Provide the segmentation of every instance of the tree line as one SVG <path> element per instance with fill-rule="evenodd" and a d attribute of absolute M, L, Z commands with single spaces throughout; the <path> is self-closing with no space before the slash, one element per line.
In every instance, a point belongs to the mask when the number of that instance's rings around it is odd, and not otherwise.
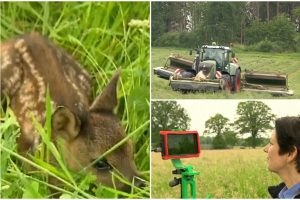
<path fill-rule="evenodd" d="M 264 137 L 264 133 L 272 128 L 272 124 L 276 117 L 272 112 L 272 111 L 267 105 L 260 101 L 245 101 L 238 104 L 236 112 L 237 119 L 232 122 L 225 116 L 219 113 L 218 113 L 206 120 L 205 125 L 205 130 L 197 130 L 201 133 L 203 133 L 201 144 L 209 145 L 216 149 L 222 149 L 235 146 L 235 145 L 250 146 L 254 148 L 265 143 L 268 139 Z M 159 131 L 164 130 L 171 130 L 175 128 L 180 128 L 183 130 L 189 130 L 191 120 L 186 110 L 179 104 L 175 101 L 152 101 L 152 118 L 151 129 L 152 133 L 151 138 L 153 148 L 160 146 L 160 140 Z M 249 137 L 244 137 L 246 133 Z"/>
<path fill-rule="evenodd" d="M 284 46 L 282 48 L 290 50 L 297 50 L 297 44 L 300 44 L 300 2 L 152 2 L 152 14 L 151 18 L 152 34 L 152 46 L 170 46 L 187 47 L 191 48 L 196 45 L 209 44 L 213 41 L 223 45 L 231 43 L 249 45 L 253 45 L 262 42 L 268 43 L 272 42 L 270 45 Z"/>

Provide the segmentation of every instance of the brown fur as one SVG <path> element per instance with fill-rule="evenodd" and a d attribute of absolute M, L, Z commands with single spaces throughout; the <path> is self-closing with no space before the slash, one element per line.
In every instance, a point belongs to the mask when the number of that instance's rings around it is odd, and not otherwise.
<path fill-rule="evenodd" d="M 116 90 L 119 77 L 118 71 L 101 94 L 96 98 L 94 102 L 91 101 L 91 82 L 88 73 L 64 51 L 39 34 L 34 33 L 11 40 L 1 45 L 1 94 L 7 94 L 11 100 L 11 107 L 15 114 L 20 125 L 21 131 L 21 135 L 18 140 L 18 148 L 20 153 L 25 154 L 29 151 L 34 151 L 39 143 L 40 139 L 39 135 L 32 124 L 32 115 L 42 123 L 45 121 L 45 98 L 47 85 L 49 85 L 52 102 L 57 108 L 52 116 L 52 132 L 53 140 L 57 141 L 60 137 L 65 145 L 62 154 L 65 159 L 67 165 L 71 170 L 79 171 L 88 165 L 102 154 L 124 138 L 124 133 L 119 121 L 113 112 L 117 104 L 117 97 Z M 131 143 L 127 143 L 106 157 L 107 161 L 112 168 L 116 169 L 120 172 L 130 181 L 139 174 L 133 161 L 133 152 Z M 108 186 L 112 186 L 112 178 L 110 172 L 114 169 L 100 169 L 93 165 L 89 170 L 96 174 L 98 181 Z M 115 187 L 126 191 L 131 188 L 117 181 Z M 138 180 L 136 184 L 141 185 Z"/>

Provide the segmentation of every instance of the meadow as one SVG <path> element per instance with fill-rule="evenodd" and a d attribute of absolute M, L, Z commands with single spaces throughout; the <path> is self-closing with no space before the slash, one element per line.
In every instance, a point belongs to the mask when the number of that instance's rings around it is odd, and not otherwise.
<path fill-rule="evenodd" d="M 193 59 L 193 54 L 191 57 L 189 54 L 189 49 L 183 49 L 167 47 L 152 47 L 151 54 L 152 59 L 151 82 L 151 93 L 153 99 L 200 99 L 204 98 L 219 99 L 238 99 L 245 98 L 262 99 L 279 98 L 283 99 L 296 98 L 300 98 L 300 71 L 299 67 L 300 63 L 300 58 L 299 53 L 291 53 L 287 52 L 281 53 L 273 53 L 251 52 L 246 51 L 241 48 L 235 50 L 237 56 L 239 60 L 239 63 L 242 69 L 242 76 L 245 69 L 253 69 L 259 71 L 275 72 L 279 72 L 288 73 L 288 84 L 290 89 L 294 90 L 294 96 L 286 97 L 273 97 L 272 95 L 264 93 L 245 92 L 226 94 L 225 92 L 213 93 L 198 93 L 200 92 L 183 94 L 177 91 L 173 91 L 169 86 L 169 80 L 164 79 L 157 77 L 159 76 L 154 75 L 153 68 L 161 66 L 164 66 L 168 57 L 171 53 L 180 55 L 187 58 Z"/>
<path fill-rule="evenodd" d="M 258 149 L 241 149 L 219 150 L 202 150 L 199 158 L 182 159 L 183 164 L 194 166 L 194 170 L 200 172 L 196 179 L 197 189 L 197 198 L 270 198 L 270 197 L 267 191 L 267 186 L 279 184 L 280 180 L 277 176 L 268 171 L 267 166 L 267 154 L 260 148 Z M 180 186 L 178 185 L 172 188 L 168 185 L 175 175 L 171 174 L 174 169 L 170 160 L 162 160 L 160 153 L 152 153 L 151 157 L 152 169 L 151 181 L 152 189 L 151 198 L 180 198 Z"/>
<path fill-rule="evenodd" d="M 149 180 L 150 176 L 149 145 L 150 141 L 149 118 L 149 108 L 150 94 L 149 90 L 150 80 L 149 63 L 150 51 L 150 26 L 149 22 L 150 12 L 150 2 L 21 2 L 1 2 L 1 25 L 0 30 L 1 43 L 11 38 L 32 32 L 38 32 L 47 37 L 56 44 L 64 49 L 88 71 L 93 79 L 93 87 L 92 94 L 94 98 L 100 93 L 117 69 L 121 69 L 121 77 L 118 89 L 118 105 L 116 112 L 127 135 L 122 142 L 132 141 L 134 148 L 134 156 L 135 162 L 147 186 L 142 189 L 134 188 L 128 193 L 112 188 L 97 184 L 93 175 L 85 173 L 73 173 L 67 169 L 52 142 L 43 140 L 52 156 L 59 162 L 59 166 L 53 166 L 37 155 L 29 159 L 23 157 L 16 152 L 16 139 L 20 133 L 16 120 L 10 109 L 1 109 L 1 124 L 0 128 L 1 148 L 1 179 L 0 190 L 1 198 L 53 198 L 50 188 L 58 190 L 60 194 L 55 198 L 117 198 L 121 196 L 125 198 L 148 198 L 150 194 Z M 50 133 L 49 123 L 51 116 L 51 111 L 47 110 L 46 125 L 35 123 L 41 135 Z M 47 181 L 49 177 L 54 177 L 64 182 L 64 187 L 58 188 Z M 31 173 L 24 173 L 21 162 L 34 167 L 35 171 Z M 112 148 L 117 148 L 120 144 Z"/>

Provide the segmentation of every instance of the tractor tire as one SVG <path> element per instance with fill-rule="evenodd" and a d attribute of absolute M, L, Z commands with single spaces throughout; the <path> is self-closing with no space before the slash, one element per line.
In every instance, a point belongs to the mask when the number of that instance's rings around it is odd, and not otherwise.
<path fill-rule="evenodd" d="M 241 74 L 240 69 L 237 69 L 236 72 L 236 74 L 230 77 L 231 81 L 231 90 L 234 92 L 240 92 L 241 84 Z"/>
<path fill-rule="evenodd" d="M 222 77 L 223 86 L 222 89 L 225 90 L 226 93 L 229 94 L 230 94 L 231 90 L 231 84 L 230 75 L 226 74 L 223 74 Z"/>

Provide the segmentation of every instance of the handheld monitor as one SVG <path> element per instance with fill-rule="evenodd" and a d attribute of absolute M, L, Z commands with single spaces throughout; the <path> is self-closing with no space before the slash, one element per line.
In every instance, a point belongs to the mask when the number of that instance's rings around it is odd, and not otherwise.
<path fill-rule="evenodd" d="M 200 153 L 200 142 L 199 135 L 197 131 L 160 131 L 161 141 L 162 155 L 162 159 L 177 159 L 182 158 L 199 157 Z"/>

